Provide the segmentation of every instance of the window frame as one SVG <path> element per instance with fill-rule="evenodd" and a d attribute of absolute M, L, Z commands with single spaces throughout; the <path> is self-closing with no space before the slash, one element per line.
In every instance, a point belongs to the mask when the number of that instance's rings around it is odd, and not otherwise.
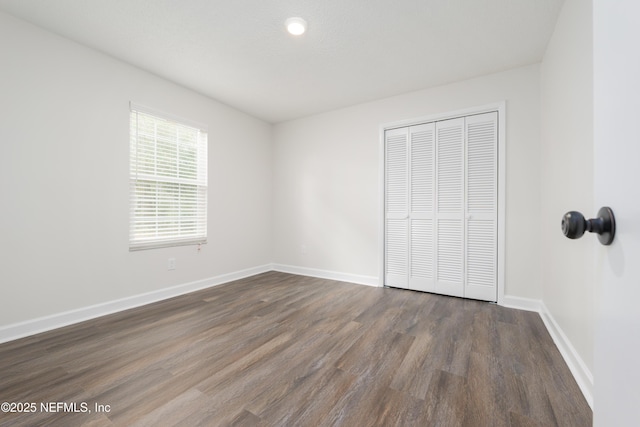
<path fill-rule="evenodd" d="M 129 125 L 129 250 L 134 251 L 177 246 L 207 244 L 208 156 L 208 130 L 206 125 L 130 102 Z M 143 115 L 154 124 L 154 136 L 146 135 L 153 141 L 146 146 L 154 148 L 153 160 L 141 160 L 140 115 Z M 185 156 L 181 157 L 180 148 L 185 149 L 185 144 L 180 137 L 179 129 L 197 132 L 195 144 L 188 142 L 186 146 L 191 150 L 190 168 L 184 168 Z M 177 132 L 170 137 L 159 142 L 158 123 Z M 159 153 L 158 144 L 164 144 L 165 148 L 175 148 L 175 156 L 163 157 Z M 162 169 L 168 159 L 175 162 L 175 176 L 171 176 Z M 149 225 L 145 235 L 141 229 L 143 222 Z M 149 166 L 153 166 L 153 172 L 149 172 Z M 184 172 L 191 176 L 179 176 Z M 183 197 L 189 193 L 192 197 Z M 143 180 L 147 189 L 141 184 Z M 142 201 L 146 197 L 147 202 Z"/>

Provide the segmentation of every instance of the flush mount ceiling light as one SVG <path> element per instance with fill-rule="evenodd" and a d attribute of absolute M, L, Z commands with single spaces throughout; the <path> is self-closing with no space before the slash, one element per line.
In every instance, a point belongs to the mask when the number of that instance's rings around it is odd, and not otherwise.
<path fill-rule="evenodd" d="M 284 21 L 288 32 L 293 35 L 301 35 L 306 31 L 307 27 L 307 23 L 304 19 L 297 17 L 292 17 Z"/>

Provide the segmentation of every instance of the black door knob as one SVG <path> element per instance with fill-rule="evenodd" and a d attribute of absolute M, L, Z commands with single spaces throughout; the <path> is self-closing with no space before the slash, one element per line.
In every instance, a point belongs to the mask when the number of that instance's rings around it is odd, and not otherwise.
<path fill-rule="evenodd" d="M 608 207 L 603 207 L 598 212 L 597 218 L 587 220 L 580 212 L 574 211 L 567 212 L 563 217 L 561 225 L 564 235 L 571 239 L 579 239 L 587 231 L 597 233 L 599 241 L 604 245 L 610 245 L 613 241 L 615 234 L 615 219 L 612 210 Z"/>

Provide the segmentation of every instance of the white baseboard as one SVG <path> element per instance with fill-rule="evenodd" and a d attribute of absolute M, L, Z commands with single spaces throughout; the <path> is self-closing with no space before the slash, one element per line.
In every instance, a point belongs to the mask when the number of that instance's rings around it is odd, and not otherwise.
<path fill-rule="evenodd" d="M 588 404 L 593 410 L 593 386 L 594 382 L 592 373 L 588 368 L 583 360 L 575 349 L 546 306 L 542 301 L 541 306 L 540 315 L 548 331 L 572 373 Z"/>
<path fill-rule="evenodd" d="M 503 298 L 502 304 L 504 307 L 536 312 L 540 313 L 542 301 L 526 298 L 505 295 Z"/>
<path fill-rule="evenodd" d="M 573 375 L 585 398 L 591 408 L 593 409 L 593 376 L 583 360 L 573 346 L 570 341 L 546 306 L 543 301 L 511 296 L 505 296 L 503 302 L 505 307 L 538 312 L 555 344 Z"/>
<path fill-rule="evenodd" d="M 339 281 L 347 282 L 364 285 L 379 287 L 379 278 L 376 276 L 369 276 L 352 274 L 312 268 L 294 266 L 279 264 L 272 264 L 272 269 L 275 271 L 287 273 L 314 277 Z"/>
<path fill-rule="evenodd" d="M 70 325 L 103 316 L 152 303 L 240 279 L 272 270 L 271 264 L 264 265 L 234 272 L 150 292 L 90 306 L 0 327 L 0 343 L 6 342 Z"/>

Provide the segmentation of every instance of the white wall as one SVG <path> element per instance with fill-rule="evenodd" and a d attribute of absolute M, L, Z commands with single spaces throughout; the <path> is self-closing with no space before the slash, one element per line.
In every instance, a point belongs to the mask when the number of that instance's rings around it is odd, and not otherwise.
<path fill-rule="evenodd" d="M 539 67 L 534 65 L 513 70 L 372 102 L 276 125 L 274 133 L 274 263 L 325 270 L 376 279 L 379 275 L 379 136 L 380 124 L 444 113 L 506 100 L 507 131 L 506 150 L 507 161 L 506 230 L 506 294 L 533 299 L 541 298 L 539 267 L 540 251 L 539 239 L 540 185 L 539 163 L 540 113 Z"/>
<path fill-rule="evenodd" d="M 0 175 L 2 208 L 0 212 L 0 327 L 24 321 L 266 264 L 271 261 L 271 125 L 116 60 L 0 13 Z M 199 254 L 194 246 L 133 252 L 128 251 L 128 156 L 129 100 L 209 125 L 209 242 Z M 167 260 L 176 257 L 176 271 L 167 271 Z"/>
<path fill-rule="evenodd" d="M 594 217 L 598 209 L 593 202 L 593 86 L 592 19 L 591 2 L 579 0 L 566 0 L 541 66 L 541 93 L 542 101 L 541 126 L 542 208 L 540 218 L 542 225 L 542 242 L 541 275 L 543 290 L 543 301 L 575 350 L 591 372 L 593 367 L 594 301 L 594 251 L 598 243 L 596 237 L 588 234 L 579 240 L 569 240 L 562 235 L 560 227 L 562 215 L 569 210 L 578 210 L 589 218 Z"/>

